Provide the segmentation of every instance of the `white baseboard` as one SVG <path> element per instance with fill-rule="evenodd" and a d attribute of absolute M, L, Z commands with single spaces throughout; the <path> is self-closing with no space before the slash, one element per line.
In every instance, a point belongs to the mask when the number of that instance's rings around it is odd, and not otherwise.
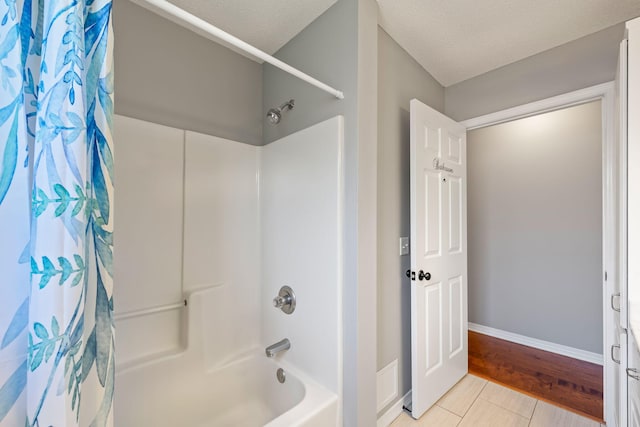
<path fill-rule="evenodd" d="M 529 337 L 469 322 L 468 325 L 469 330 L 519 344 L 577 359 L 596 364 L 603 365 L 603 355 L 550 342 Z"/>
<path fill-rule="evenodd" d="M 411 402 L 411 389 L 407 393 L 378 418 L 377 423 L 377 427 L 387 427 L 401 414 L 403 410 L 403 406 L 409 406 Z"/>

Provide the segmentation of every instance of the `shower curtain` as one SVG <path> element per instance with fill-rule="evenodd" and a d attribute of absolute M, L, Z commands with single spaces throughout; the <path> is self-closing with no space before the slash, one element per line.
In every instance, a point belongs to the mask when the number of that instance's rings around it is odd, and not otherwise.
<path fill-rule="evenodd" d="M 104 426 L 112 424 L 112 402 L 114 386 L 114 339 L 112 287 L 112 235 L 113 164 L 111 135 L 113 103 L 111 0 L 0 0 L 0 426 Z"/>

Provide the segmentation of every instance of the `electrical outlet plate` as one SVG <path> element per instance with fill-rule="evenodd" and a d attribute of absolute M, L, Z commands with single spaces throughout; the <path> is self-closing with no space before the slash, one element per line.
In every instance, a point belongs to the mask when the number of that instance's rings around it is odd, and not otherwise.
<path fill-rule="evenodd" d="M 401 237 L 399 243 L 400 241 L 399 246 L 400 256 L 407 255 L 409 254 L 409 238 L 407 237 Z"/>

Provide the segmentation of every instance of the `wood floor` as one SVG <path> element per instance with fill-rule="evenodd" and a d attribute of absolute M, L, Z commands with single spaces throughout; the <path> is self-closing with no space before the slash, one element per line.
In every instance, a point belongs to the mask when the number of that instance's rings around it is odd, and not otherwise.
<path fill-rule="evenodd" d="M 517 344 L 474 332 L 469 331 L 469 372 L 474 375 L 487 378 L 540 399 L 556 404 L 599 421 L 603 420 L 603 373 L 602 366 Z"/>

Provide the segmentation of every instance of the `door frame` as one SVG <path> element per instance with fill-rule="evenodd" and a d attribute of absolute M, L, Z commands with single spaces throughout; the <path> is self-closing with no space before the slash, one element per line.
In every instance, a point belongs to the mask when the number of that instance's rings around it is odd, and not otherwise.
<path fill-rule="evenodd" d="M 610 425 L 615 425 L 614 379 L 614 363 L 607 350 L 615 338 L 607 334 L 615 325 L 615 317 L 609 305 L 609 295 L 613 294 L 618 277 L 617 236 L 617 223 L 619 211 L 617 203 L 618 175 L 618 143 L 615 137 L 615 82 L 608 82 L 571 92 L 474 118 L 460 122 L 468 131 L 574 106 L 601 99 L 602 123 L 602 210 L 603 219 L 602 228 L 603 237 L 602 242 L 603 257 L 602 268 L 603 338 L 603 419 Z"/>

